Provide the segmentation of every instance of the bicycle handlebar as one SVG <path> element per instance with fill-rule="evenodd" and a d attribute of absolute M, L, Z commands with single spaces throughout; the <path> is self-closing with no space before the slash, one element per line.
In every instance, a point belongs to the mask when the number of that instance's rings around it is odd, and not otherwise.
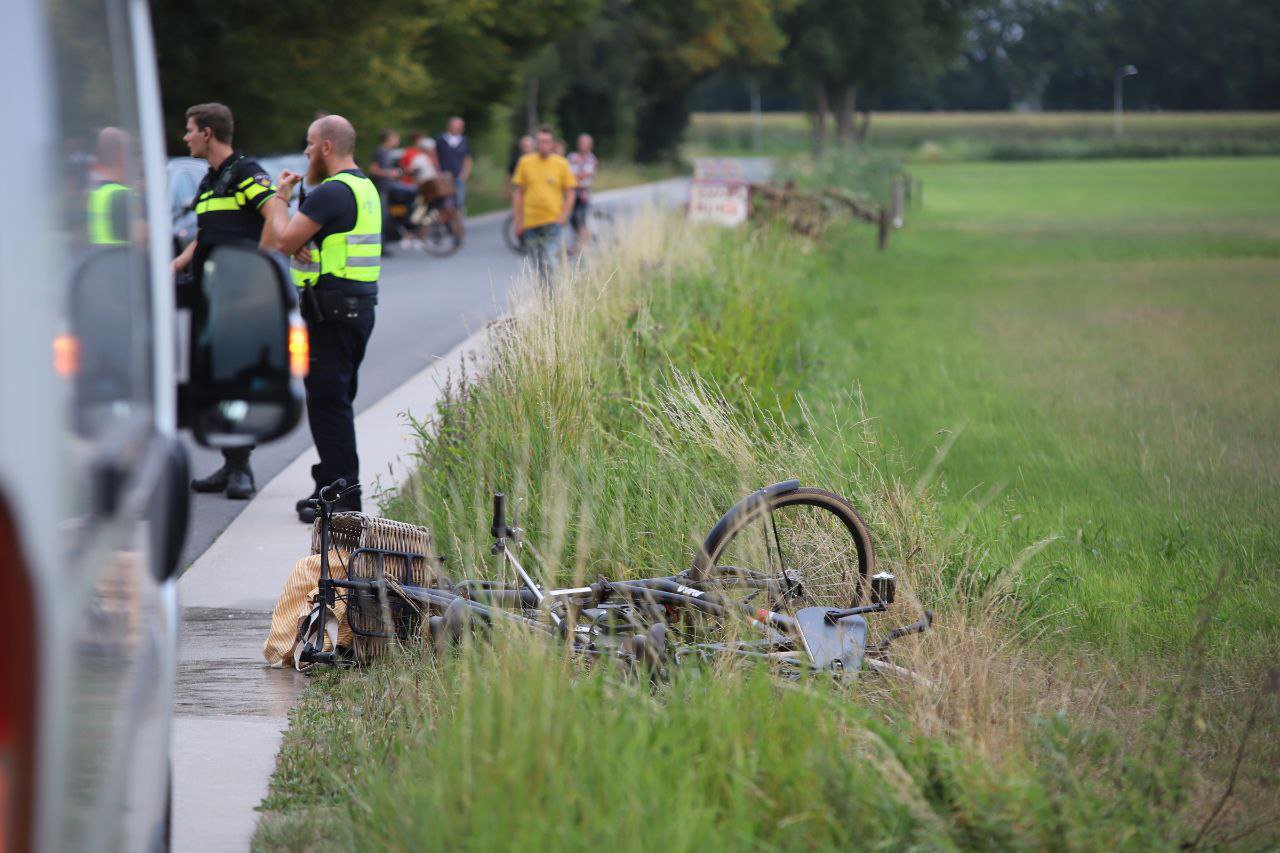
<path fill-rule="evenodd" d="M 496 538 L 505 538 L 507 534 L 507 527 L 505 517 L 505 494 L 496 492 L 493 496 L 493 517 L 491 531 L 492 535 Z"/>
<path fill-rule="evenodd" d="M 868 613 L 883 612 L 887 610 L 886 604 L 882 602 L 878 602 L 874 604 L 859 606 L 851 608 L 839 610 L 828 610 L 824 618 L 827 624 L 835 624 L 841 619 L 849 616 L 860 615 Z"/>
<path fill-rule="evenodd" d="M 927 609 L 924 613 L 924 618 L 908 625 L 894 629 L 888 633 L 879 645 L 882 647 L 895 640 L 906 635 L 925 632 L 931 625 L 935 614 Z"/>
<path fill-rule="evenodd" d="M 347 486 L 347 482 L 344 478 L 339 478 L 329 485 L 321 489 L 319 493 L 319 497 L 326 502 L 335 502 L 340 499 L 342 493 Z"/>

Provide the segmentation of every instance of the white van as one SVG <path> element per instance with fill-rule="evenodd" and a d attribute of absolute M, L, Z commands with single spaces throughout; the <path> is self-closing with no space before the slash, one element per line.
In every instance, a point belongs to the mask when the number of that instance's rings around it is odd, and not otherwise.
<path fill-rule="evenodd" d="M 306 346 L 287 277 L 277 262 L 250 246 L 217 248 L 186 293 L 191 332 L 182 355 L 190 376 L 178 386 L 175 290 L 168 270 L 172 243 L 157 75 L 146 0 L 6 0 L 0 4 L 0 62 L 4 204 L 0 205 L 0 645 L 0 851 L 153 850 L 167 847 L 170 721 L 178 632 L 175 576 L 188 514 L 188 472 L 177 429 L 188 425 L 203 444 L 225 446 L 268 440 L 289 431 L 299 419 Z"/>

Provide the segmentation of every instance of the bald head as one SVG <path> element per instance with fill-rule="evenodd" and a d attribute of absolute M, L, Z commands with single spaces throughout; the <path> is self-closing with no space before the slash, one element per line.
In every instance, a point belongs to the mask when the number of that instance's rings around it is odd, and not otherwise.
<path fill-rule="evenodd" d="M 341 116 L 335 115 L 326 115 L 316 120 L 309 129 L 315 132 L 316 140 L 322 143 L 327 141 L 331 144 L 332 154 L 342 157 L 348 157 L 353 156 L 356 144 L 356 133 L 350 122 Z"/>
<path fill-rule="evenodd" d="M 98 163 L 104 167 L 113 168 L 119 168 L 123 167 L 127 159 L 129 143 L 129 135 L 120 128 L 108 126 L 101 129 L 96 140 L 96 151 Z"/>
<path fill-rule="evenodd" d="M 355 130 L 349 121 L 339 115 L 327 115 L 314 120 L 307 130 L 307 144 L 305 152 L 308 159 L 307 183 L 315 184 L 341 171 L 355 168 L 354 155 L 356 140 Z"/>

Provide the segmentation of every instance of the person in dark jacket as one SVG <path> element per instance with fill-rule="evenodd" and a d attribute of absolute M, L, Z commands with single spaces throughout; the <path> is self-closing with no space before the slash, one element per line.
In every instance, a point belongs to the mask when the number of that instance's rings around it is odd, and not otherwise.
<path fill-rule="evenodd" d="M 258 163 L 232 148 L 234 122 L 231 110 L 220 102 L 194 105 L 186 113 L 186 133 L 184 137 L 192 157 L 205 159 L 210 167 L 198 188 L 194 208 L 197 219 L 197 237 L 173 262 L 173 272 L 177 274 L 189 268 L 199 268 L 212 247 L 223 242 L 255 241 L 266 250 L 275 249 L 275 233 L 287 214 L 287 209 L 276 196 L 276 190 L 270 178 Z M 190 482 L 194 491 L 205 493 L 224 492 L 230 499 L 248 499 L 256 493 L 256 486 L 249 462 L 252 447 L 223 449 L 224 466 L 210 475 Z"/>
<path fill-rule="evenodd" d="M 472 169 L 473 160 L 468 141 L 464 134 L 465 124 L 462 118 L 455 116 L 448 120 L 446 132 L 436 138 L 436 151 L 441 171 L 448 172 L 453 175 L 455 186 L 454 202 L 459 210 L 465 212 L 467 185 Z"/>

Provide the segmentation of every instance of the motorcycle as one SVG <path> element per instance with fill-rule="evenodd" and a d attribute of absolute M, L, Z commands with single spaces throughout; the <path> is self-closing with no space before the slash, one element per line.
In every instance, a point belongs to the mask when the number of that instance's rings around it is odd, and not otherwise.
<path fill-rule="evenodd" d="M 454 201 L 453 177 L 445 172 L 421 183 L 416 192 L 407 189 L 402 198 L 388 199 L 388 212 L 403 240 L 435 257 L 446 257 L 455 253 L 462 247 L 465 235 L 463 218 Z"/>

